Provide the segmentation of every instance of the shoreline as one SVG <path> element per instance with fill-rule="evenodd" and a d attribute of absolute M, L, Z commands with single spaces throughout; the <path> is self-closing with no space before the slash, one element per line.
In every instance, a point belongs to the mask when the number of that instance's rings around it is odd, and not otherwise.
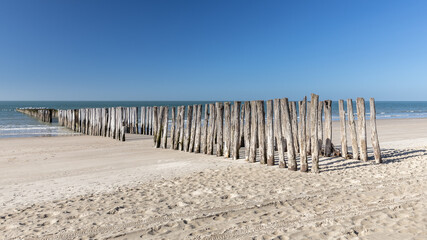
<path fill-rule="evenodd" d="M 12 137 L 0 136 L 0 140 L 9 139 L 17 139 L 15 138 L 24 139 L 38 138 L 51 137 L 60 137 L 79 136 L 83 134 L 76 132 L 74 132 L 64 127 L 60 127 L 61 129 L 66 131 L 69 132 L 62 135 L 58 135 L 46 136 L 14 136 Z M 421 121 L 426 120 L 427 123 L 427 117 L 425 118 L 400 118 L 380 119 L 376 119 L 377 123 L 377 125 L 381 125 L 384 123 L 391 123 L 396 122 L 400 123 L 402 121 Z M 333 124 L 333 128 L 334 134 L 338 134 L 337 136 L 339 137 L 339 131 L 334 131 L 337 129 L 339 130 L 339 120 L 332 120 Z M 366 119 L 367 127 L 368 132 L 370 128 L 369 123 L 370 120 L 368 114 Z M 59 126 L 56 123 L 55 126 Z M 379 133 L 379 134 L 381 138 L 381 133 Z M 348 130 L 348 126 L 347 124 L 347 128 Z M 45 125 L 48 126 L 50 125 Z"/>

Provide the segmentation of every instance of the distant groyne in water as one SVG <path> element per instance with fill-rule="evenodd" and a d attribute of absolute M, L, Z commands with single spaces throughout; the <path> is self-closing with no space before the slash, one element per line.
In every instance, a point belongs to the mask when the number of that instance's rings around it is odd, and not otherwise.
<path fill-rule="evenodd" d="M 149 135 L 153 136 L 154 147 L 175 150 L 221 156 L 239 160 L 241 148 L 244 148 L 245 159 L 249 162 L 258 162 L 271 166 L 276 164 L 274 158 L 276 151 L 278 156 L 278 167 L 295 171 L 298 170 L 297 158 L 299 154 L 299 167 L 301 172 L 309 172 L 308 156 L 311 156 L 311 172 L 319 172 L 319 157 L 340 156 L 345 159 L 351 158 L 368 162 L 365 100 L 359 97 L 356 102 L 356 115 L 353 110 L 353 99 L 347 99 L 347 113 L 344 108 L 344 100 L 338 100 L 339 108 L 341 143 L 340 149 L 332 144 L 332 100 L 319 101 L 319 95 L 311 94 L 311 101 L 307 101 L 307 97 L 297 102 L 290 102 L 287 98 L 241 102 L 219 102 L 202 105 L 198 104 L 178 107 L 158 106 L 95 108 L 72 109 L 64 110 L 38 109 L 22 109 L 18 111 L 34 116 L 45 122 L 52 122 L 52 115 L 57 113 L 59 125 L 64 126 L 76 132 L 89 135 L 109 137 L 125 142 L 125 133 Z M 369 103 L 370 113 L 371 140 L 376 163 L 382 162 L 376 124 L 375 100 L 371 98 Z M 351 140 L 351 154 L 348 149 L 347 134 Z M 139 109 L 141 109 L 140 122 L 138 120 Z"/>
<path fill-rule="evenodd" d="M 17 111 L 26 114 L 39 120 L 40 121 L 48 123 L 52 123 L 52 118 L 55 117 L 56 111 L 55 109 L 34 108 L 19 108 L 15 110 Z"/>

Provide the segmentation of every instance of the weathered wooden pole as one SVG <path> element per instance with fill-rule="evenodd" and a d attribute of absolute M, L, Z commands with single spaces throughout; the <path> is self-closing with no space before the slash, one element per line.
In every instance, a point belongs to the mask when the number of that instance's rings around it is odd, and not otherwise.
<path fill-rule="evenodd" d="M 257 113 L 257 105 L 256 101 L 252 101 L 250 102 L 251 110 L 251 131 L 250 135 L 251 137 L 249 149 L 249 162 L 254 163 L 256 162 L 256 149 L 258 137 L 258 132 Z"/>
<path fill-rule="evenodd" d="M 280 121 L 282 125 L 282 132 L 283 144 L 283 148 L 285 152 L 289 151 L 287 149 L 288 143 L 287 139 L 288 135 L 287 131 L 287 127 L 285 127 L 286 122 L 285 115 L 283 112 L 282 107 L 282 99 L 281 102 L 281 117 L 280 115 L 281 120 Z"/>
<path fill-rule="evenodd" d="M 189 152 L 194 152 L 195 135 L 196 129 L 197 111 L 197 105 L 193 105 L 192 108 L 193 108 L 192 117 L 191 127 L 190 136 L 189 148 Z"/>
<path fill-rule="evenodd" d="M 260 100 L 258 101 L 257 102 L 257 112 L 258 132 L 258 147 L 259 151 L 260 161 L 261 164 L 265 164 L 267 163 L 266 158 L 267 160 L 266 149 L 266 144 L 265 142 L 266 138 L 265 129 L 265 116 L 264 105 L 264 101 Z"/>
<path fill-rule="evenodd" d="M 245 153 L 245 160 L 248 161 L 249 161 L 250 145 L 251 136 L 250 138 L 251 128 L 251 106 L 249 101 L 246 101 L 244 104 L 245 113 L 244 132 Z"/>
<path fill-rule="evenodd" d="M 201 125 L 202 107 L 202 105 L 198 104 L 200 105 L 195 105 L 197 106 L 196 123 L 195 139 L 194 148 L 194 152 L 196 153 L 200 153 L 201 145 L 201 130 L 202 132 Z"/>
<path fill-rule="evenodd" d="M 216 105 L 216 127 L 217 139 L 217 143 L 216 154 L 218 157 L 223 155 L 223 110 L 224 110 L 222 102 L 217 102 Z"/>
<path fill-rule="evenodd" d="M 209 115 L 209 105 L 207 104 L 205 104 L 204 111 L 204 116 L 202 132 L 202 139 L 201 144 L 202 150 L 201 152 L 205 154 L 207 154 L 208 140 L 208 128 L 210 116 Z"/>
<path fill-rule="evenodd" d="M 179 150 L 180 144 L 180 136 L 181 134 L 180 130 L 181 124 L 181 106 L 177 106 L 176 109 L 176 123 L 174 137 L 174 142 L 173 149 L 175 150 Z"/>
<path fill-rule="evenodd" d="M 176 108 L 177 107 L 173 106 L 171 108 L 171 134 L 170 138 L 171 140 L 171 144 L 170 149 L 177 149 L 175 148 L 176 144 L 176 140 L 175 136 L 176 132 L 176 127 L 177 123 L 176 118 Z"/>
<path fill-rule="evenodd" d="M 353 159 L 359 160 L 358 138 L 357 135 L 356 124 L 354 119 L 353 104 L 352 99 L 347 99 L 347 104 L 348 118 L 350 131 L 352 144 L 352 153 Z"/>
<path fill-rule="evenodd" d="M 323 111 L 324 101 L 319 101 L 318 110 L 318 135 L 319 153 L 321 155 L 323 155 L 324 151 L 323 146 Z"/>
<path fill-rule="evenodd" d="M 296 102 L 292 101 L 293 102 L 289 102 L 291 117 L 291 121 L 293 137 L 294 144 L 295 148 L 295 152 L 297 153 L 299 152 L 299 148 L 298 129 L 298 117 L 297 113 Z"/>
<path fill-rule="evenodd" d="M 184 139 L 185 131 L 184 133 L 185 121 L 185 106 L 181 106 L 180 109 L 179 118 L 180 122 L 179 133 L 179 139 L 178 143 L 179 145 L 179 149 L 180 151 L 184 151 Z"/>
<path fill-rule="evenodd" d="M 123 114 L 124 109 L 122 107 L 118 107 L 117 116 L 117 133 L 118 139 L 119 141 L 123 141 L 123 137 L 124 131 L 127 130 L 123 127 L 126 127 L 122 124 L 124 124 L 124 117 L 123 119 L 124 113 Z M 95 123 L 94 118 L 94 109 L 92 109 L 91 117 L 92 121 L 91 120 L 92 130 L 92 135 L 93 133 L 93 127 Z"/>
<path fill-rule="evenodd" d="M 110 125 L 110 137 L 114 139 L 116 138 L 116 109 L 117 108 L 113 107 L 109 110 L 111 111 L 110 118 L 111 118 Z M 87 131 L 87 111 L 84 110 L 85 114 L 85 118 L 84 122 L 85 128 L 84 133 L 88 132 Z"/>
<path fill-rule="evenodd" d="M 306 143 L 307 155 L 311 155 L 311 142 L 312 138 L 311 133 L 311 122 L 312 124 L 311 117 L 312 113 L 311 112 L 311 101 L 308 101 L 306 105 L 307 109 L 306 116 L 307 114 L 306 125 Z"/>
<path fill-rule="evenodd" d="M 325 120 L 325 156 L 330 157 L 333 151 L 332 140 L 332 101 L 330 100 L 325 100 L 324 104 Z"/>
<path fill-rule="evenodd" d="M 365 102 L 363 98 L 357 98 L 357 107 L 358 127 L 358 132 L 360 147 L 360 156 L 362 161 L 367 161 L 368 157 L 367 152 L 367 146 L 366 121 L 365 114 L 366 116 L 365 107 Z"/>
<path fill-rule="evenodd" d="M 208 128 L 207 147 L 207 154 L 212 155 L 213 155 L 214 143 L 215 139 L 214 139 L 215 121 L 216 116 L 215 113 L 215 105 L 213 104 L 209 104 L 209 121 L 208 119 L 209 124 Z"/>
<path fill-rule="evenodd" d="M 138 134 L 139 131 L 138 126 L 138 112 L 139 108 L 138 107 L 134 107 L 134 133 L 137 134 Z"/>
<path fill-rule="evenodd" d="M 145 135 L 150 135 L 150 123 L 151 109 L 148 105 L 146 108 L 146 116 L 145 131 Z"/>
<path fill-rule="evenodd" d="M 187 105 L 186 123 L 185 128 L 184 147 L 184 151 L 187 152 L 189 151 L 190 136 L 191 132 L 192 114 L 193 106 L 189 105 L 188 107 Z"/>
<path fill-rule="evenodd" d="M 338 104 L 339 106 L 340 125 L 341 139 L 341 156 L 346 159 L 347 159 L 348 151 L 347 142 L 346 123 L 346 117 L 344 107 L 344 102 L 343 100 L 339 100 Z"/>
<path fill-rule="evenodd" d="M 230 136 L 233 140 L 232 139 L 233 145 L 231 146 L 232 150 L 232 154 L 233 160 L 235 160 L 239 159 L 239 153 L 241 145 L 240 138 L 241 140 L 241 136 L 240 129 L 241 131 L 240 123 L 241 121 L 239 115 L 241 106 L 241 102 L 239 101 L 235 101 L 233 105 L 233 117 L 231 121 L 231 123 L 234 129 L 233 134 L 234 135 Z"/>
<path fill-rule="evenodd" d="M 374 98 L 370 98 L 370 118 L 371 136 L 371 140 L 373 148 L 374 154 L 375 159 L 376 163 L 382 163 L 381 151 L 380 148 L 378 136 L 377 132 L 376 119 L 376 111 L 375 102 Z"/>
<path fill-rule="evenodd" d="M 144 107 L 144 127 L 143 131 L 144 133 L 142 134 L 147 135 L 148 135 L 148 122 L 149 114 L 148 116 L 149 107 Z"/>
<path fill-rule="evenodd" d="M 291 123 L 291 119 L 289 109 L 289 105 L 288 100 L 287 98 L 283 98 L 282 100 L 281 98 L 281 104 L 282 124 L 285 128 L 286 137 L 287 141 L 287 148 L 288 166 L 288 170 L 296 171 L 297 169 L 296 155 L 294 146 L 292 128 Z"/>
<path fill-rule="evenodd" d="M 161 140 L 164 129 L 163 131 L 163 120 L 165 108 L 166 107 L 162 106 L 158 109 L 160 109 L 158 113 L 157 128 L 156 126 L 157 131 L 156 142 L 156 148 L 160 148 L 161 146 Z"/>
<path fill-rule="evenodd" d="M 267 106 L 267 120 L 266 124 L 267 128 L 266 134 L 267 150 L 267 165 L 269 166 L 273 166 L 274 164 L 274 139 L 273 120 L 273 102 L 272 100 L 268 100 L 266 104 Z"/>
<path fill-rule="evenodd" d="M 319 101 L 319 96 L 315 94 L 311 94 L 311 132 L 313 147 L 312 154 L 311 152 L 312 160 L 312 172 L 317 173 L 319 173 L 319 143 L 318 145 L 319 139 L 318 129 L 319 123 L 318 125 L 319 118 L 318 120 L 319 114 L 318 115 Z"/>
<path fill-rule="evenodd" d="M 231 114 L 230 102 L 224 102 L 224 132 L 223 136 L 224 142 L 224 156 L 225 158 L 229 158 L 230 156 L 231 150 L 230 152 L 231 144 L 231 127 L 232 129 L 231 122 Z M 234 124 L 233 127 L 234 129 Z"/>
<path fill-rule="evenodd" d="M 279 161 L 279 168 L 286 168 L 287 166 L 285 159 L 284 138 L 282 134 L 281 112 L 281 106 L 280 99 L 275 99 L 273 100 L 274 110 L 274 120 L 273 118 L 274 124 L 274 135 L 278 153 Z"/>
<path fill-rule="evenodd" d="M 141 108 L 141 126 L 140 133 L 142 134 L 146 134 L 145 128 L 146 126 L 146 108 L 147 107 L 143 106 Z"/>
<path fill-rule="evenodd" d="M 120 134 L 120 140 L 124 142 L 126 138 L 125 139 L 125 134 L 127 130 L 126 131 L 126 126 L 124 120 L 122 120 L 122 124 Z"/>
<path fill-rule="evenodd" d="M 147 128 L 146 133 L 147 135 L 151 135 L 152 133 L 152 116 L 153 108 L 151 107 L 147 107 Z"/>
<path fill-rule="evenodd" d="M 308 171 L 308 167 L 306 143 L 306 109 L 307 97 L 304 97 L 303 101 L 299 101 L 299 110 L 300 126 L 299 130 L 300 156 L 300 165 L 301 163 L 300 170 L 302 172 L 306 172 Z"/>
<path fill-rule="evenodd" d="M 159 107 L 155 106 L 153 108 L 153 122 L 152 126 L 153 130 L 153 136 L 154 146 L 156 146 L 157 134 L 158 117 L 158 108 Z"/>
<path fill-rule="evenodd" d="M 239 102 L 240 113 L 239 134 L 239 148 L 245 146 L 246 146 L 244 140 L 244 125 L 245 109 L 243 105 L 240 109 L 241 102 Z"/>
<path fill-rule="evenodd" d="M 229 150 L 230 152 L 229 156 L 231 157 L 232 151 L 232 146 L 234 146 L 234 137 L 233 139 L 235 129 L 233 128 L 235 127 L 233 123 L 232 124 L 232 120 L 234 115 L 234 108 L 230 106 L 230 136 L 229 134 L 230 138 L 230 146 Z M 224 144 L 225 144 L 225 140 L 224 139 Z M 224 119 L 225 121 L 225 117 L 224 115 Z M 225 131 L 224 134 L 222 135 L 225 135 Z M 224 136 L 222 137 L 224 138 Z"/>
<path fill-rule="evenodd" d="M 168 117 L 169 115 L 168 106 L 165 106 L 164 109 L 163 122 L 162 133 L 162 137 L 161 144 L 162 148 L 166 149 L 167 147 L 168 128 Z"/>

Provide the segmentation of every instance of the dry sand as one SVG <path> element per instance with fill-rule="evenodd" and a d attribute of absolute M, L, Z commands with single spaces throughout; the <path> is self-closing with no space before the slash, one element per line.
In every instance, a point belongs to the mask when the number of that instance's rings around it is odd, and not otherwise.
<path fill-rule="evenodd" d="M 293 172 L 275 167 L 247 163 L 242 159 L 234 161 L 218 157 L 169 150 L 153 149 L 151 137 L 129 136 L 129 141 L 124 143 L 105 138 L 85 136 L 38 138 L 0 139 L 0 239 L 210 239 L 426 239 L 427 233 L 427 178 L 427 119 L 378 120 L 381 147 L 383 151 L 384 164 L 374 164 L 372 159 L 368 163 L 338 158 L 322 158 L 320 164 L 321 174 Z M 339 135 L 334 122 L 334 143 L 338 146 Z"/>

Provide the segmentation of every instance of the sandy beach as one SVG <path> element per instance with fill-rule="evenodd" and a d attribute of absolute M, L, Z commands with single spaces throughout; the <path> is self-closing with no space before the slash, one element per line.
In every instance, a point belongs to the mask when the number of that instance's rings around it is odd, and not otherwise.
<path fill-rule="evenodd" d="M 384 164 L 375 164 L 371 152 L 369 162 L 333 158 L 320 158 L 320 174 L 295 172 L 284 169 L 246 162 L 243 158 L 235 161 L 221 157 L 182 152 L 166 149 L 154 149 L 151 136 L 127 135 L 127 142 L 119 142 L 105 137 L 82 136 L 0 139 L 0 239 L 424 239 L 427 234 L 427 163 L 427 119 L 394 119 L 377 121 Z M 340 146 L 338 122 L 333 122 L 333 143 Z"/>

